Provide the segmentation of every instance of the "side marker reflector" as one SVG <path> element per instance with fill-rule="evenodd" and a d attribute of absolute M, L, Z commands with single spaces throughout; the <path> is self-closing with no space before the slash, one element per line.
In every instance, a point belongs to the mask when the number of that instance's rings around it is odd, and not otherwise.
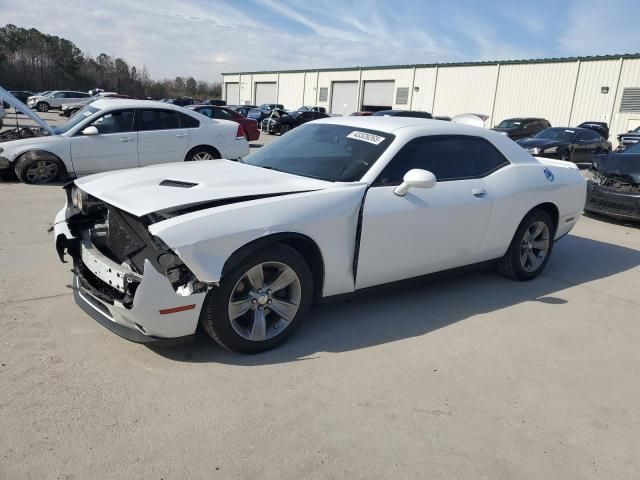
<path fill-rule="evenodd" d="M 196 305 L 197 304 L 192 304 L 188 305 L 158 310 L 161 315 L 171 314 L 190 310 L 195 309 Z"/>

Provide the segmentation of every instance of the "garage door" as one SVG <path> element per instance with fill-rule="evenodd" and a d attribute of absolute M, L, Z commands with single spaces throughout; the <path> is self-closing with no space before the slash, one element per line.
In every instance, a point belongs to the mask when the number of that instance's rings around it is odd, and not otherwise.
<path fill-rule="evenodd" d="M 225 86 L 226 87 L 225 96 L 226 103 L 230 105 L 235 105 L 240 103 L 239 95 L 239 83 L 226 83 Z"/>
<path fill-rule="evenodd" d="M 277 103 L 277 84 L 274 82 L 257 82 L 255 85 L 255 104 L 260 105 L 266 103 Z"/>
<path fill-rule="evenodd" d="M 348 115 L 358 110 L 358 82 L 333 82 L 332 84 L 331 105 L 330 110 L 331 114 Z"/>
<path fill-rule="evenodd" d="M 394 100 L 394 81 L 364 81 L 363 106 L 363 110 L 374 111 L 384 110 L 392 108 Z"/>

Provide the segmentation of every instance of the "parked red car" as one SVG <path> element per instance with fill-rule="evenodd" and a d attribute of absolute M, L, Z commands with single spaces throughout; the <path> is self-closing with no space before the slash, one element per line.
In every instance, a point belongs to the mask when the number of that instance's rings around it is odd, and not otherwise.
<path fill-rule="evenodd" d="M 194 110 L 210 118 L 217 119 L 230 120 L 240 124 L 243 127 L 247 141 L 253 141 L 259 138 L 260 134 L 256 120 L 250 119 L 245 117 L 231 109 L 224 107 L 208 105 L 189 105 L 187 108 Z"/>

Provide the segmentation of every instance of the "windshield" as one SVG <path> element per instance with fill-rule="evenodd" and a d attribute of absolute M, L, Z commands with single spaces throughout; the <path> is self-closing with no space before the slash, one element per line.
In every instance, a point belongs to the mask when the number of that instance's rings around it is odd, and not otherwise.
<path fill-rule="evenodd" d="M 363 176 L 393 141 L 395 136 L 389 133 L 332 124 L 305 124 L 275 142 L 263 147 L 256 152 L 242 159 L 243 163 L 302 176 L 325 180 L 334 182 L 338 181 L 347 182 L 360 180 Z"/>
<path fill-rule="evenodd" d="M 52 130 L 57 134 L 61 134 L 65 133 L 70 130 L 83 121 L 88 117 L 99 111 L 100 110 L 96 108 L 88 105 L 81 109 L 66 122 L 62 126 L 52 127 Z"/>
<path fill-rule="evenodd" d="M 562 128 L 549 128 L 540 132 L 533 136 L 533 138 L 545 139 L 549 140 L 562 141 L 569 141 L 572 139 L 576 132 L 575 130 L 566 129 Z"/>
<path fill-rule="evenodd" d="M 499 124 L 497 128 L 518 128 L 522 125 L 522 121 L 518 120 L 508 119 L 509 120 L 504 120 Z"/>

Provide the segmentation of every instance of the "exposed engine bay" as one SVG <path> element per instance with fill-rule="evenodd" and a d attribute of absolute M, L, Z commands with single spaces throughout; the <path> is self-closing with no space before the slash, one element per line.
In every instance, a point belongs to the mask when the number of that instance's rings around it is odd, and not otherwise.
<path fill-rule="evenodd" d="M 156 270 L 167 278 L 178 295 L 185 296 L 206 291 L 208 287 L 205 283 L 199 282 L 174 252 L 158 238 L 152 236 L 147 229 L 147 221 L 125 212 L 92 197 L 70 185 L 66 188 L 69 201 L 80 212 L 68 218 L 67 222 L 71 232 L 77 241 L 60 245 L 58 249 L 59 254 L 64 255 L 65 249 L 74 260 L 74 270 L 80 279 L 83 287 L 102 300 L 112 304 L 115 299 L 126 307 L 131 307 L 136 290 L 140 284 L 144 273 L 145 261 L 149 261 Z M 90 261 L 92 248 L 114 263 L 112 267 L 97 258 L 94 262 Z"/>
<path fill-rule="evenodd" d="M 49 136 L 49 132 L 39 127 L 18 127 L 13 129 L 4 131 L 5 132 L 0 133 L 0 143 L 9 141 L 32 138 L 36 137 Z"/>

